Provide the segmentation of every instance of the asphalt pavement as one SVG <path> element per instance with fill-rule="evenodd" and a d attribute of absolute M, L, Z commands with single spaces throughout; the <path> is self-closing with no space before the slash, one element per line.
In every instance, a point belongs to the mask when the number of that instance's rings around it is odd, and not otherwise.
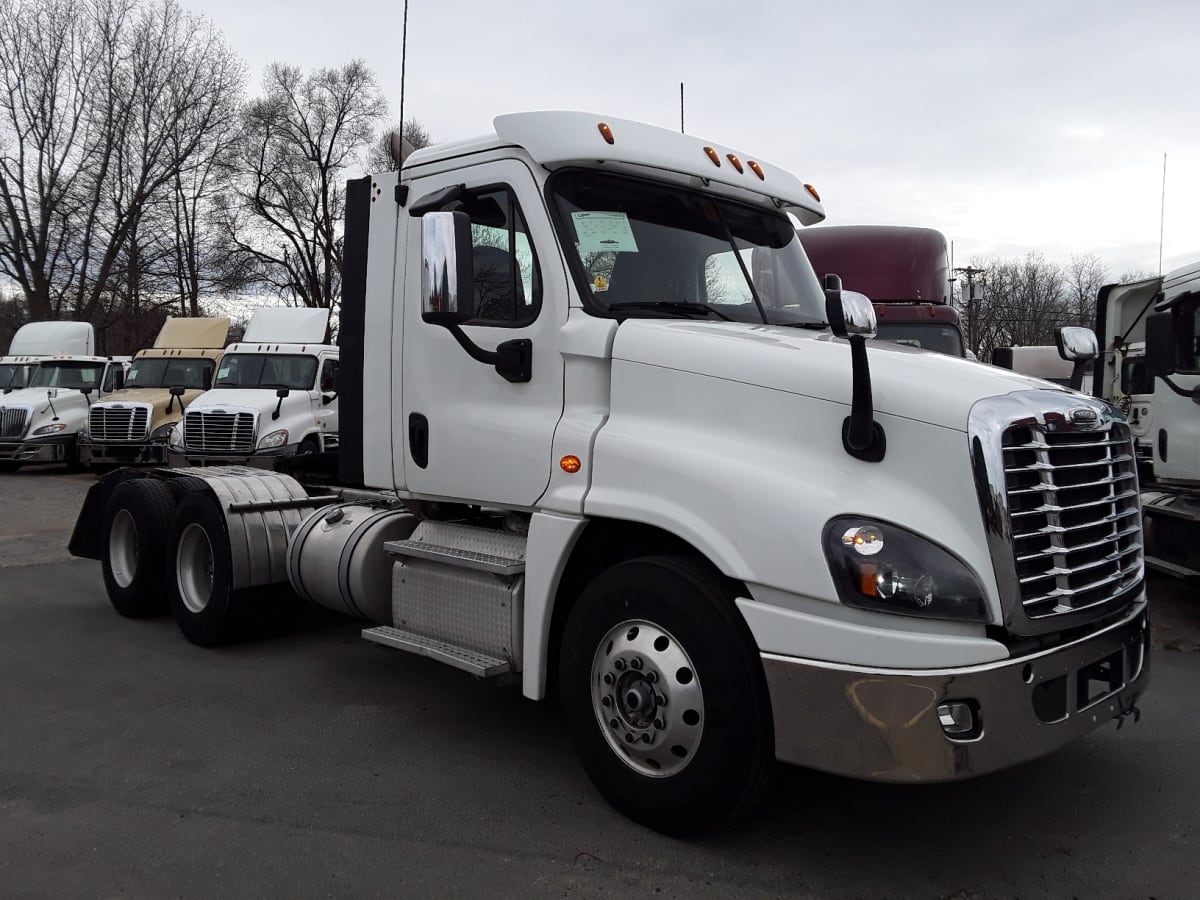
<path fill-rule="evenodd" d="M 495 896 L 644 897 L 1194 897 L 1200 880 L 1200 654 L 1184 652 L 1200 621 L 1173 584 L 1151 583 L 1174 613 L 1176 643 L 1157 641 L 1140 723 L 1112 725 L 1046 759 L 969 782 L 930 786 L 875 785 L 783 767 L 766 805 L 731 831 L 691 842 L 664 838 L 619 816 L 595 793 L 577 763 L 554 708 L 431 662 L 361 641 L 357 622 L 314 611 L 298 629 L 214 651 L 187 645 L 169 618 L 133 622 L 116 616 L 106 600 L 97 563 L 69 559 L 63 549 L 88 477 L 75 475 L 0 477 L 0 655 L 0 895 L 7 897 Z"/>

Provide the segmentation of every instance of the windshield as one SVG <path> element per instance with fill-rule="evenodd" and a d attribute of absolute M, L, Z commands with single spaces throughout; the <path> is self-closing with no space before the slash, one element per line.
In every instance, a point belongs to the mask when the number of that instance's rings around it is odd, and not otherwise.
<path fill-rule="evenodd" d="M 26 366 L 22 364 L 0 364 L 0 390 L 7 389 L 17 389 L 23 387 L 27 379 L 25 370 Z"/>
<path fill-rule="evenodd" d="M 223 357 L 217 374 L 216 387 L 235 388 L 287 388 L 295 390 L 313 390 L 318 361 L 315 356 L 303 355 L 228 354 Z"/>
<path fill-rule="evenodd" d="M 189 389 L 204 389 L 205 385 L 204 373 L 209 372 L 210 378 L 215 365 L 213 360 L 202 358 L 141 358 L 134 361 L 126 377 L 126 388 L 158 388 L 180 386 Z"/>
<path fill-rule="evenodd" d="M 891 323 L 880 320 L 877 324 L 877 339 L 888 341 L 960 357 L 964 356 L 961 336 L 956 328 L 938 322 L 914 323 Z"/>
<path fill-rule="evenodd" d="M 815 325 L 825 322 L 824 293 L 800 245 L 793 226 L 786 216 L 684 188 L 592 171 L 573 170 L 561 173 L 549 182 L 549 192 L 559 214 L 559 226 L 571 264 L 594 305 L 621 315 L 689 315 L 687 303 L 703 316 L 707 305 L 714 317 L 762 323 L 756 296 L 770 324 Z"/>
<path fill-rule="evenodd" d="M 90 389 L 95 391 L 100 385 L 105 365 L 101 362 L 42 362 L 33 372 L 29 386 L 37 388 Z"/>

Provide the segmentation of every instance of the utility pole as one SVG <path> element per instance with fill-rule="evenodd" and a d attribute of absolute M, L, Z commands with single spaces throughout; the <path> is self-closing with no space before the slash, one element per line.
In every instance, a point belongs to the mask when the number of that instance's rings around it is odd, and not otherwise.
<path fill-rule="evenodd" d="M 968 324 L 968 330 L 967 343 L 972 352 L 977 352 L 976 337 L 976 328 L 974 282 L 975 276 L 982 276 L 986 270 L 968 265 L 967 267 L 955 268 L 952 272 L 964 274 L 967 280 L 966 289 L 966 301 Z"/>

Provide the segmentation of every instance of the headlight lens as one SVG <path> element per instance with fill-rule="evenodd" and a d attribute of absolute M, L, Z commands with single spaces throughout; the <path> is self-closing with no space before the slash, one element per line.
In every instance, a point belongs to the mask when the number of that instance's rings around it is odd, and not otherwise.
<path fill-rule="evenodd" d="M 919 617 L 985 622 L 989 620 L 982 587 L 964 563 L 943 548 L 926 539 L 898 526 L 855 516 L 841 516 L 830 521 L 825 527 L 823 539 L 828 564 L 841 600 L 849 607 Z"/>
<path fill-rule="evenodd" d="M 31 432 L 32 437 L 44 436 L 61 432 L 67 428 L 67 424 L 59 422 L 60 423 L 53 423 L 38 427 Z"/>
<path fill-rule="evenodd" d="M 183 423 L 173 423 L 170 427 L 167 437 L 168 446 L 173 449 L 183 450 L 184 446 Z"/>
<path fill-rule="evenodd" d="M 259 443 L 259 449 L 269 449 L 281 447 L 287 444 L 288 438 L 288 432 L 285 428 L 271 433 L 262 438 Z"/>
<path fill-rule="evenodd" d="M 149 437 L 152 442 L 170 442 L 172 434 L 176 429 L 177 423 L 172 422 L 156 427 Z"/>

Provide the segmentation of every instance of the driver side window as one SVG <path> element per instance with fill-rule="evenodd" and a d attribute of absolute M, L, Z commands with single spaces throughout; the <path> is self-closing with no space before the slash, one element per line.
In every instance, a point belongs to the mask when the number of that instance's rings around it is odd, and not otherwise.
<path fill-rule="evenodd" d="M 474 274 L 474 317 L 469 324 L 516 327 L 527 324 L 536 319 L 541 303 L 541 280 L 526 223 L 513 193 L 505 187 L 495 187 L 465 195 L 455 205 L 455 210 L 467 213 L 471 221 Z"/>

